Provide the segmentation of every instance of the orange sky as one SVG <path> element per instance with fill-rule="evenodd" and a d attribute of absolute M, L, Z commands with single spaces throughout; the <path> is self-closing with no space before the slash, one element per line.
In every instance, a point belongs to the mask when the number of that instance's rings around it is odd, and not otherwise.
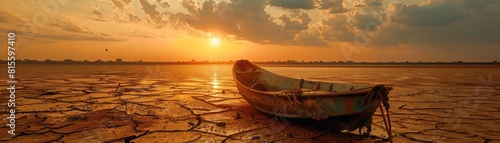
<path fill-rule="evenodd" d="M 391 0 L 245 0 L 217 0 L 213 1 L 199 0 L 181 0 L 177 1 L 155 0 L 116 0 L 70 1 L 58 0 L 37 1 L 3 0 L 0 9 L 0 30 L 5 36 L 9 32 L 15 32 L 17 36 L 16 51 L 18 59 L 36 59 L 113 60 L 119 58 L 129 61 L 143 60 L 150 61 L 223 60 L 221 61 L 244 59 L 260 61 L 275 60 L 311 60 L 396 61 L 489 61 L 500 60 L 500 27 L 500 2 L 492 1 L 458 0 L 410 0 L 403 3 Z M 0 59 L 7 59 L 7 54 L 1 54 Z"/>

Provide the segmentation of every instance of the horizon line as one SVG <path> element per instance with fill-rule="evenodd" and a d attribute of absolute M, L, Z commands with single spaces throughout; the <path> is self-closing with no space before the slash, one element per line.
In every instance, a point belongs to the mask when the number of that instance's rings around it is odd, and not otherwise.
<path fill-rule="evenodd" d="M 43 60 L 18 59 L 13 62 L 28 63 L 51 64 L 66 64 L 70 63 L 83 64 L 94 64 L 109 63 L 120 64 L 141 63 L 146 64 L 150 63 L 163 64 L 193 64 L 216 63 L 221 63 L 219 64 L 228 63 L 234 63 L 239 60 L 224 60 L 226 61 L 218 60 L 206 60 L 198 61 L 194 59 L 189 61 L 145 61 L 141 60 L 131 61 L 126 61 L 119 58 L 115 60 L 100 60 L 100 59 L 92 61 L 90 60 L 74 60 L 70 59 L 58 60 L 53 60 L 49 59 Z M 339 60 L 338 62 L 333 60 L 329 61 L 318 60 L 310 61 L 301 60 L 303 61 L 291 60 L 272 60 L 268 61 L 252 61 L 253 63 L 268 64 L 500 64 L 497 60 L 487 62 L 483 61 L 482 62 L 460 61 L 435 61 L 431 62 L 423 61 L 395 61 L 385 62 L 379 61 L 375 62 L 359 61 L 354 61 L 350 60 L 344 61 Z M 8 60 L 0 59 L 0 61 L 5 62 L 9 62 L 13 60 Z"/>

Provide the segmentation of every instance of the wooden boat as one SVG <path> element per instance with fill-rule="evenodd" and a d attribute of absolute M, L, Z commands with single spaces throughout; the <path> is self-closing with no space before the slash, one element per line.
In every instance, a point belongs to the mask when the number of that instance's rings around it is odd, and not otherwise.
<path fill-rule="evenodd" d="M 378 107 L 380 107 L 382 101 L 388 108 L 388 95 L 392 87 L 387 87 L 383 85 L 349 84 L 313 81 L 291 78 L 275 74 L 261 68 L 253 64 L 246 60 L 238 60 L 233 67 L 233 77 L 236 81 L 238 90 L 244 99 L 255 108 L 263 112 L 274 115 L 291 118 L 310 118 L 322 121 L 327 121 L 338 129 L 352 131 L 358 128 L 366 127 L 370 128 L 372 116 Z"/>

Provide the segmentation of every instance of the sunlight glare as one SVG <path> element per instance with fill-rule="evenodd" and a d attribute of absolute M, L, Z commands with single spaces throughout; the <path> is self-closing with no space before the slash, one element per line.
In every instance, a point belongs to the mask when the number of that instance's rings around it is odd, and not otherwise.
<path fill-rule="evenodd" d="M 217 79 L 217 75 L 215 67 L 214 68 L 213 80 L 212 84 L 213 84 L 212 88 L 214 89 L 218 89 L 218 87 L 219 83 Z"/>
<path fill-rule="evenodd" d="M 206 33 L 205 35 L 208 39 L 210 43 L 210 45 L 215 46 L 219 46 L 221 41 L 221 37 L 218 35 L 214 33 Z"/>
<path fill-rule="evenodd" d="M 212 37 L 211 39 L 210 37 L 210 41 L 213 46 L 216 46 L 220 44 L 220 39 L 216 37 Z"/>

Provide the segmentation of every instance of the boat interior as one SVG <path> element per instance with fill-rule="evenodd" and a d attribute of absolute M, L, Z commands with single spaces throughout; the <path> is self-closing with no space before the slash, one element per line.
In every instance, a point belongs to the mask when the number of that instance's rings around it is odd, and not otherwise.
<path fill-rule="evenodd" d="M 319 92 L 317 91 L 330 92 L 340 92 L 366 88 L 370 85 L 360 84 L 348 84 L 325 82 L 316 81 L 312 81 L 301 79 L 291 78 L 275 74 L 258 67 L 245 60 L 239 60 L 233 68 L 234 75 L 239 82 L 245 86 L 255 90 L 262 91 L 287 91 L 291 90 L 296 91 L 296 90 L 305 91 L 312 91 Z"/>

